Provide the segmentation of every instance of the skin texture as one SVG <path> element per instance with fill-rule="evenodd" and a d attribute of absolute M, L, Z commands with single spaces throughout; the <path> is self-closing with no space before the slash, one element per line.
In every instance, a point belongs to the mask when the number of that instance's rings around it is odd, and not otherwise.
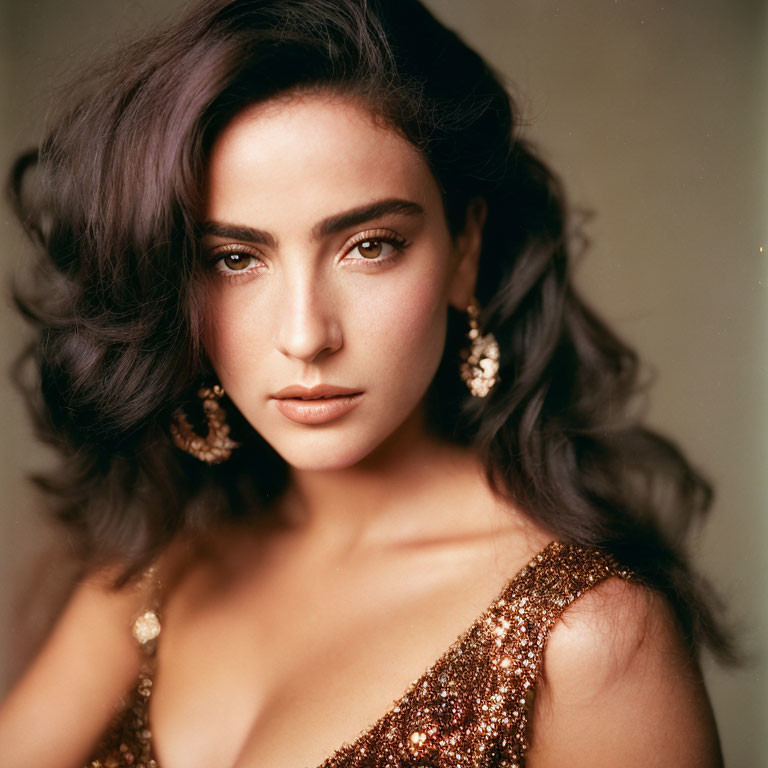
<path fill-rule="evenodd" d="M 213 147 L 206 190 L 207 328 L 204 344 L 220 380 L 236 407 L 290 465 L 291 487 L 279 503 L 290 524 L 266 537 L 247 525 L 215 532 L 201 551 L 178 546 L 180 566 L 171 552 L 159 565 L 167 583 L 159 661 L 150 708 L 154 744 L 162 768 L 259 768 L 315 766 L 379 717 L 487 606 L 511 577 L 554 537 L 492 494 L 472 451 L 435 440 L 424 428 L 422 399 L 440 360 L 448 305 L 464 310 L 473 292 L 485 211 L 482 201 L 471 204 L 462 234 L 450 239 L 436 182 L 416 149 L 350 99 L 322 93 L 277 99 L 245 109 L 225 128 Z M 719 766 L 717 736 L 705 692 L 666 605 L 643 588 L 610 579 L 574 603 L 552 633 L 532 714 L 532 744 L 528 767 Z M 72 768 L 83 761 L 137 670 L 138 658 L 126 629 L 137 607 L 135 593 L 111 594 L 95 580 L 82 584 L 46 648 L 0 711 L 0 765 Z M 363 390 L 361 404 L 339 420 L 320 426 L 295 425 L 276 410 L 269 396 L 288 385 L 330 383 Z M 318 234 L 323 222 L 382 200 L 404 200 L 419 207 L 419 216 L 391 212 Z M 23 724 L 45 721 L 52 741 L 39 740 Z M 365 262 L 364 253 L 382 257 L 382 266 Z M 402 250 L 383 241 L 385 237 L 409 244 Z"/>

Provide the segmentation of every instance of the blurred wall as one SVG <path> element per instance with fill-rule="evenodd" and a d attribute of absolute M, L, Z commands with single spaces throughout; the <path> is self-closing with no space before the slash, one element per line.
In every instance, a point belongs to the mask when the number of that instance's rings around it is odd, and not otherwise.
<path fill-rule="evenodd" d="M 705 666 L 729 767 L 768 765 L 768 665 L 767 478 L 768 460 L 768 268 L 768 22 L 765 4 L 748 0 L 690 0 L 673 4 L 657 0 L 581 0 L 577 3 L 537 0 L 429 0 L 430 7 L 483 53 L 507 78 L 523 109 L 528 131 L 564 178 L 573 202 L 597 212 L 587 229 L 593 244 L 576 277 L 590 300 L 657 372 L 648 421 L 674 437 L 716 484 L 717 498 L 710 522 L 693 543 L 697 564 L 719 587 L 755 660 L 736 672 Z M 95 51 L 104 51 L 183 8 L 184 0 L 58 0 L 6 0 L 0 11 L 2 125 L 0 131 L 0 165 L 6 169 L 14 153 L 35 143 L 51 97 Z M 0 652 L 5 660 L 13 639 L 19 587 L 35 577 L 36 555 L 50 538 L 38 517 L 39 503 L 24 480 L 24 472 L 49 460 L 35 444 L 18 396 L 3 379 L 0 415 L 2 504 L 0 512 Z M 0 361 L 6 369 L 25 336 L 6 299 L 0 307 Z M 1 209 L 3 274 L 8 277 L 24 257 L 24 245 L 5 207 Z M 13 675 L 5 662 L 0 674 Z M 22 603 L 22 613 L 36 610 Z"/>

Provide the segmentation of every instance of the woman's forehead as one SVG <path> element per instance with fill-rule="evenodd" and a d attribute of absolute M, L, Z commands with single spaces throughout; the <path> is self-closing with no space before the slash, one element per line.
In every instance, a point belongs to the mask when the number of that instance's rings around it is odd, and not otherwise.
<path fill-rule="evenodd" d="M 422 154 L 396 130 L 385 125 L 357 99 L 334 94 L 320 93 L 276 98 L 244 108 L 224 128 L 213 145 L 207 177 L 206 202 L 209 216 L 219 208 L 238 209 L 252 202 L 283 204 L 290 199 L 294 205 L 322 201 L 325 209 L 345 210 L 356 200 L 389 197 L 417 198 L 425 205 L 441 202 L 437 184 Z"/>

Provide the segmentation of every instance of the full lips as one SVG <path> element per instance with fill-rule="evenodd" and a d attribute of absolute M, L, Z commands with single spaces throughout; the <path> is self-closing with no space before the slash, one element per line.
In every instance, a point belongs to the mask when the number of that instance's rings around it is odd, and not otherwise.
<path fill-rule="evenodd" d="M 306 400 L 295 398 L 275 398 L 274 401 L 277 409 L 287 418 L 297 423 L 311 425 L 322 424 L 336 420 L 356 407 L 362 399 L 363 392 L 351 395 L 343 395 L 326 398 Z"/>

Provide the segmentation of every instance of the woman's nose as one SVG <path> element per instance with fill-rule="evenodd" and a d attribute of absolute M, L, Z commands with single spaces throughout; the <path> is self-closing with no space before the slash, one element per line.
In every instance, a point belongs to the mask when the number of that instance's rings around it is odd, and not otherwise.
<path fill-rule="evenodd" d="M 284 356 L 304 362 L 312 362 L 324 352 L 329 353 L 335 352 L 342 347 L 342 336 L 336 304 L 327 286 L 319 285 L 312 275 L 294 276 L 285 282 L 282 292 L 278 299 L 280 306 L 277 313 L 278 323 L 275 346 Z"/>

